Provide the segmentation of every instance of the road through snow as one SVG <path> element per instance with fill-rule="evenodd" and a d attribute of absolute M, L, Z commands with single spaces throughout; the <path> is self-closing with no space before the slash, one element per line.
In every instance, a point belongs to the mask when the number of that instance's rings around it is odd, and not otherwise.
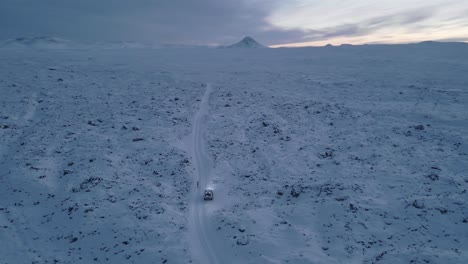
<path fill-rule="evenodd" d="M 208 103 L 211 90 L 211 85 L 208 84 L 200 104 L 199 110 L 194 117 L 191 136 L 189 146 L 190 151 L 195 170 L 195 175 L 194 185 L 192 189 L 192 198 L 189 217 L 190 223 L 192 252 L 196 259 L 201 263 L 220 263 L 216 251 L 213 246 L 207 219 L 207 204 L 203 202 L 202 197 L 203 190 L 207 187 L 207 183 L 210 179 L 211 163 L 209 158 L 204 149 L 203 130 L 205 118 L 208 113 Z"/>
<path fill-rule="evenodd" d="M 407 45 L 369 45 L 297 49 L 119 48 L 107 45 L 68 49 L 0 48 L 0 263 L 210 263 L 275 264 L 279 263 L 350 264 L 373 263 L 468 263 L 467 206 L 468 158 L 468 64 L 468 44 L 435 42 Z M 214 188 L 214 201 L 202 201 L 204 188 Z M 208 79 L 213 86 L 200 85 Z"/>

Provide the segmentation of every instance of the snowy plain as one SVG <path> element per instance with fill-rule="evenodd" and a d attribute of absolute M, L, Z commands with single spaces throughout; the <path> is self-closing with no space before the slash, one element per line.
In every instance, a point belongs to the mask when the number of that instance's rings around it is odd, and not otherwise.
<path fill-rule="evenodd" d="M 92 47 L 49 49 L 24 47 L 0 48 L 0 263 L 357 263 L 468 263 L 468 155 L 468 44 L 446 43 L 422 43 L 406 45 L 378 45 L 283 49 L 144 48 L 104 48 Z M 214 188 L 214 201 L 202 202 L 203 188 Z"/>

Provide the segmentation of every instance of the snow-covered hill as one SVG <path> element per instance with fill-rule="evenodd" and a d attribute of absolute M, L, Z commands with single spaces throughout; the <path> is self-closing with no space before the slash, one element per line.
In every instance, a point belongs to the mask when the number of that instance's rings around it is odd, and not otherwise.
<path fill-rule="evenodd" d="M 158 48 L 163 47 L 160 45 L 147 43 L 143 43 L 132 41 L 118 41 L 96 42 L 74 42 L 72 41 L 54 37 L 22 37 L 18 38 L 2 41 L 0 41 L 0 49 L 52 49 L 50 50 L 58 49 L 145 49 Z"/>
<path fill-rule="evenodd" d="M 468 44 L 426 45 L 377 45 L 322 48 L 285 49 L 150 49 L 66 50 L 0 49 L 0 225 L 0 263 L 239 263 L 378 263 L 468 263 L 467 207 L 468 161 L 468 76 Z M 204 185 L 197 189 L 198 171 L 208 180 L 206 187 L 214 189 L 214 200 L 206 203 L 201 198 Z"/>
<path fill-rule="evenodd" d="M 264 45 L 260 44 L 255 40 L 251 37 L 247 36 L 240 41 L 232 45 L 227 46 L 226 48 L 243 48 L 241 49 L 248 48 L 266 48 Z"/>

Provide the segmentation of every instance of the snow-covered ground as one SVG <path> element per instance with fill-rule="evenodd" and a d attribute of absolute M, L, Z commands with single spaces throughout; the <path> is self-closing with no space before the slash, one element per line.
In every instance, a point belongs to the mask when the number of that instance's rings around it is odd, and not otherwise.
<path fill-rule="evenodd" d="M 468 263 L 468 155 L 468 44 L 421 43 L 416 45 L 382 46 L 352 46 L 294 49 L 214 49 L 202 48 L 180 49 L 39 49 L 17 48 L 0 49 L 0 263 L 380 263 Z M 206 186 L 214 189 L 214 201 L 203 202 L 201 190 Z M 197 189 L 196 181 L 201 179 L 210 180 Z"/>

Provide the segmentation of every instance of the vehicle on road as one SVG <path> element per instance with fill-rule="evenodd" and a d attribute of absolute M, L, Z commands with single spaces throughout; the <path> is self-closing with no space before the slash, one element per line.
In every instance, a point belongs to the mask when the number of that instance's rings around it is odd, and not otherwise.
<path fill-rule="evenodd" d="M 204 200 L 213 200 L 213 191 L 214 190 L 208 189 L 204 191 Z"/>

